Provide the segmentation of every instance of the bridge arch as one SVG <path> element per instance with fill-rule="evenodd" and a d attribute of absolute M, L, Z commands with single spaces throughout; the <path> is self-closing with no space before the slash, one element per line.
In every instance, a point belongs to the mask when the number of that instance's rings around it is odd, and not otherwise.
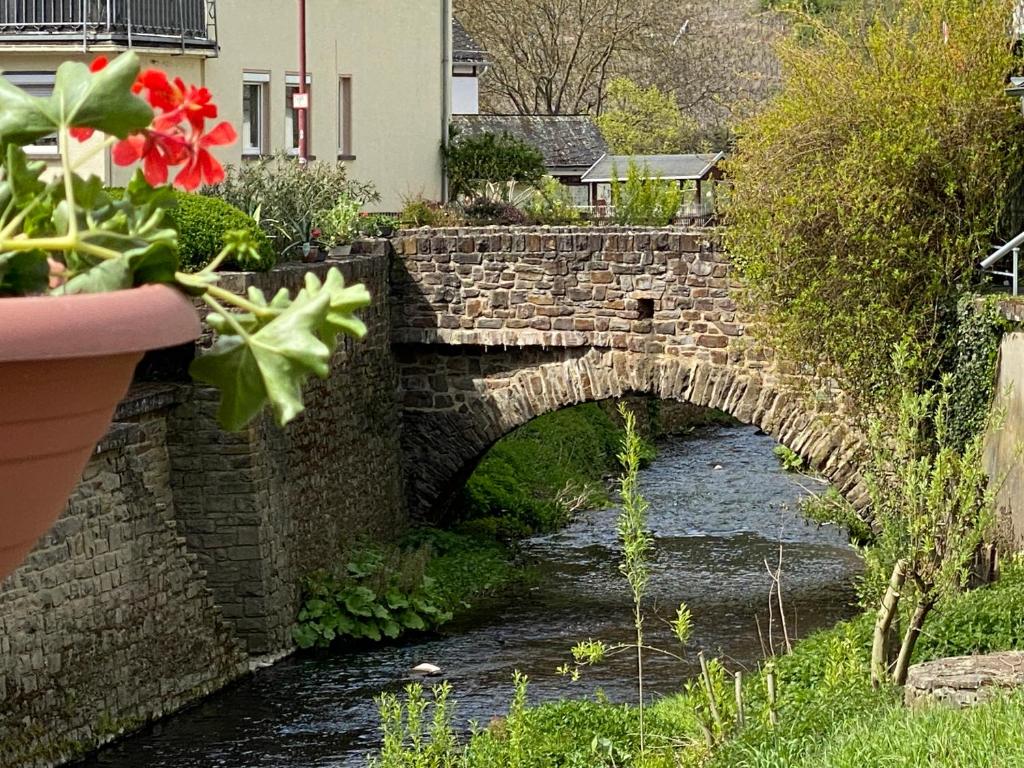
<path fill-rule="evenodd" d="M 538 416 L 574 405 L 636 393 L 720 409 L 746 424 L 756 426 L 802 457 L 809 467 L 819 472 L 859 507 L 865 503 L 856 462 L 861 443 L 856 434 L 835 420 L 811 412 L 797 393 L 780 390 L 774 378 L 757 372 L 714 365 L 696 358 L 657 356 L 606 349 L 536 350 L 430 349 L 405 350 L 402 382 L 407 397 L 403 418 L 403 442 L 407 488 L 411 512 L 419 517 L 431 517 L 461 488 L 486 451 L 504 436 Z"/>
<path fill-rule="evenodd" d="M 755 425 L 800 455 L 860 507 L 865 506 L 855 462 L 861 442 L 836 414 L 821 413 L 791 387 L 799 378 L 748 334 L 748 320 L 737 307 L 731 261 L 715 230 L 658 229 L 618 227 L 490 228 L 406 230 L 396 239 L 391 284 L 391 340 L 400 374 L 405 474 L 411 512 L 425 516 L 459 489 L 485 451 L 504 435 L 540 415 L 572 405 L 635 393 L 719 408 L 743 422 Z"/>

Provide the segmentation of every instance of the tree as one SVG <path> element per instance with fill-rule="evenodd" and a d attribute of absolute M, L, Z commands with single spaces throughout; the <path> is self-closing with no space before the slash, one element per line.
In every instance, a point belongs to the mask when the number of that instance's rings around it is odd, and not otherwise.
<path fill-rule="evenodd" d="M 889 678 L 897 685 L 904 685 L 916 643 L 931 611 L 943 599 L 966 588 L 971 560 L 985 541 L 995 520 L 994 490 L 984 467 L 984 428 L 961 445 L 956 433 L 951 400 L 951 380 L 945 378 L 938 386 L 918 391 L 913 383 L 903 386 L 894 419 L 874 418 L 870 430 L 871 454 L 866 475 L 874 521 L 879 533 L 875 546 L 868 553 L 869 574 L 879 588 L 871 661 L 871 681 L 876 687 Z M 902 602 L 914 605 L 894 663 L 890 665 L 890 641 Z M 906 370 L 898 354 L 894 369 Z"/>
<path fill-rule="evenodd" d="M 614 211 L 614 219 L 617 224 L 636 226 L 648 226 L 663 227 L 672 223 L 678 215 L 683 195 L 678 183 L 663 179 L 659 176 L 652 176 L 646 166 L 640 167 L 634 161 L 630 160 L 625 183 L 618 180 L 618 169 L 613 168 L 611 187 L 611 200 Z"/>
<path fill-rule="evenodd" d="M 957 296 L 970 287 L 975 263 L 988 247 L 1012 185 L 1024 166 L 1020 106 L 1003 94 L 1005 79 L 1015 66 L 1008 31 L 1010 0 L 906 0 L 895 13 L 881 12 L 834 28 L 810 19 L 814 34 L 792 38 L 779 47 L 785 79 L 783 89 L 762 113 L 742 125 L 736 157 L 726 166 L 734 185 L 726 211 L 725 239 L 746 287 L 748 305 L 762 313 L 767 340 L 783 358 L 836 377 L 845 392 L 864 404 L 895 392 L 889 354 L 897 342 L 908 337 L 922 349 L 924 370 L 937 366 L 946 320 L 955 314 Z"/>
<path fill-rule="evenodd" d="M 480 193 L 486 184 L 507 184 L 511 182 L 537 186 L 545 174 L 544 158 L 540 151 L 531 145 L 507 134 L 485 133 L 473 136 L 463 136 L 455 135 L 443 151 L 450 184 L 451 199 Z"/>
<path fill-rule="evenodd" d="M 692 147 L 697 126 L 682 114 L 674 97 L 654 86 L 644 88 L 628 78 L 620 77 L 612 80 L 608 87 L 605 112 L 597 119 L 597 123 L 612 152 L 623 155 L 658 154 L 671 154 L 683 152 Z"/>
<path fill-rule="evenodd" d="M 487 49 L 492 65 L 485 80 L 486 95 L 501 112 L 506 105 L 519 114 L 595 114 L 601 111 L 607 85 L 626 53 L 644 44 L 645 38 L 671 26 L 672 4 L 664 0 L 464 0 L 456 5 L 460 19 Z"/>

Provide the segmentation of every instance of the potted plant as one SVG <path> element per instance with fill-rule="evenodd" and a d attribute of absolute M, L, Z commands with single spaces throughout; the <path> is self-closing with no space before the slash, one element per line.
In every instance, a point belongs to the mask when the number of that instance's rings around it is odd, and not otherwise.
<path fill-rule="evenodd" d="M 0 163 L 0 463 L 0 580 L 7 576 L 58 516 L 129 384 L 136 364 L 146 350 L 189 342 L 201 332 L 194 302 L 205 304 L 217 338 L 211 349 L 192 363 L 192 376 L 221 390 L 219 417 L 224 428 L 240 429 L 269 403 L 281 425 L 303 411 L 301 385 L 310 375 L 327 376 L 339 335 L 363 336 L 366 328 L 352 313 L 370 302 L 364 286 L 346 286 L 340 272 L 332 268 L 322 282 L 311 274 L 295 297 L 283 292 L 269 300 L 257 289 L 239 297 L 219 285 L 216 268 L 232 255 L 259 256 L 247 232 L 231 232 L 221 253 L 203 270 L 189 274 L 178 269 L 177 233 L 166 224 L 165 212 L 175 204 L 168 173 L 175 168 L 174 184 L 188 190 L 221 180 L 224 171 L 209 150 L 235 141 L 235 130 L 225 121 L 209 127 L 218 114 L 209 92 L 152 70 L 141 71 L 136 54 L 128 52 L 109 62 L 101 57 L 90 66 L 67 62 L 58 69 L 52 97 L 35 98 L 0 77 L 0 136 L 5 137 Z M 75 141 L 88 141 L 80 155 L 111 149 L 112 160 L 119 165 L 143 164 L 120 197 L 108 196 L 99 178 L 79 176 L 71 151 Z M 56 133 L 62 166 L 52 177 L 26 155 L 24 147 Z"/>
<path fill-rule="evenodd" d="M 320 226 L 324 243 L 330 248 L 330 256 L 335 257 L 349 255 L 351 251 L 351 245 L 358 232 L 358 225 L 360 218 L 360 204 L 357 200 L 343 195 L 330 210 L 323 214 L 320 220 Z"/>
<path fill-rule="evenodd" d="M 376 214 L 362 213 L 358 223 L 358 231 L 361 236 L 371 238 L 391 238 L 401 222 L 394 217 L 384 214 Z"/>

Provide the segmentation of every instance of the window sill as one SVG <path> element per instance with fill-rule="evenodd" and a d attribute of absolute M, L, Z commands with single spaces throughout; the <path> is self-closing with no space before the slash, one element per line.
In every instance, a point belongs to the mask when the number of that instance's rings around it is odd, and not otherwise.
<path fill-rule="evenodd" d="M 337 158 L 340 161 L 356 161 L 356 154 L 347 154 L 339 152 Z"/>

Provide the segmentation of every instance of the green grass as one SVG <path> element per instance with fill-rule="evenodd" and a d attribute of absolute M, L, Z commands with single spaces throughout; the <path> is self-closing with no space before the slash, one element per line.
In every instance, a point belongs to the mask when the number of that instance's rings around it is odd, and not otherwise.
<path fill-rule="evenodd" d="M 875 692 L 870 688 L 868 669 L 872 617 L 867 613 L 798 642 L 792 653 L 775 661 L 779 684 L 778 727 L 769 726 L 764 679 L 759 673 L 747 676 L 744 691 L 747 726 L 709 752 L 696 720 L 694 694 L 685 692 L 661 701 L 647 711 L 648 754 L 641 760 L 637 742 L 637 709 L 604 701 L 566 701 L 517 710 L 474 735 L 467 750 L 458 750 L 435 765 L 467 768 L 699 768 L 898 768 L 922 766 L 942 768 L 1018 768 L 1024 766 L 1024 694 L 961 711 L 933 707 L 910 711 L 903 708 L 899 692 L 889 687 Z M 933 615 L 915 659 L 921 661 L 945 655 L 1024 648 L 1024 561 L 1008 564 L 1000 583 L 959 596 Z M 732 704 L 722 700 L 721 707 L 727 713 Z"/>
<path fill-rule="evenodd" d="M 553 530 L 567 522 L 576 500 L 586 507 L 600 506 L 609 500 L 604 478 L 617 470 L 620 428 L 610 414 L 596 402 L 562 410 L 537 418 L 500 441 L 487 453 L 468 481 L 457 504 L 458 512 L 463 519 L 476 521 L 481 530 L 512 538 L 535 532 Z"/>

